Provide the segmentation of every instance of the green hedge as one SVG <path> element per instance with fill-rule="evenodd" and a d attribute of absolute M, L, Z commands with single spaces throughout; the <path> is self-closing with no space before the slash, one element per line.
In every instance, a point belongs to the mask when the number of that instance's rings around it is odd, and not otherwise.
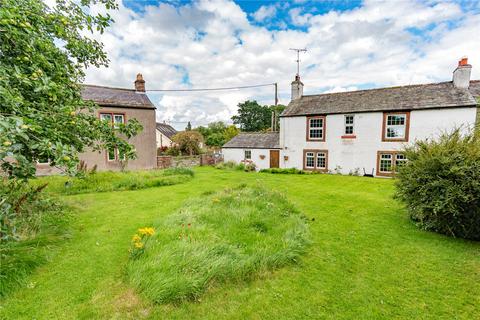
<path fill-rule="evenodd" d="M 405 150 L 408 161 L 400 170 L 397 176 L 397 197 L 406 204 L 412 218 L 422 229 L 434 231 L 452 236 L 476 240 L 480 240 L 480 139 L 473 132 L 462 135 L 459 129 L 451 133 L 442 135 L 436 140 L 419 141 Z"/>

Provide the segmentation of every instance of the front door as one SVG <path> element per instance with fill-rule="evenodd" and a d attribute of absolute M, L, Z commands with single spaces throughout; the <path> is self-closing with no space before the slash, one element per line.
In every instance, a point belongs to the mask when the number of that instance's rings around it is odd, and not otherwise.
<path fill-rule="evenodd" d="M 279 168 L 279 150 L 270 150 L 270 168 Z"/>

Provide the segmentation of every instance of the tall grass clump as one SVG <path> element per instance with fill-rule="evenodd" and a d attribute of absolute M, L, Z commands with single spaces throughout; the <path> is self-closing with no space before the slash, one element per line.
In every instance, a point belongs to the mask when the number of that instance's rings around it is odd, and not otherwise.
<path fill-rule="evenodd" d="M 54 199 L 45 195 L 43 191 L 46 185 L 32 186 L 23 181 L 2 179 L 0 183 L 0 298 L 16 288 L 25 285 L 25 278 L 37 267 L 46 262 L 53 251 L 53 248 L 68 236 L 68 230 L 67 223 L 68 219 L 67 208 Z"/>
<path fill-rule="evenodd" d="M 242 281 L 254 278 L 260 274 L 296 262 L 305 250 L 309 236 L 307 219 L 281 194 L 271 192 L 259 187 L 241 187 L 203 196 L 189 201 L 155 228 L 156 232 L 151 241 L 146 245 L 142 255 L 130 260 L 127 268 L 130 281 L 151 300 L 157 303 L 167 303 L 198 299 L 206 289 L 219 283 Z"/>
<path fill-rule="evenodd" d="M 397 197 L 405 203 L 410 213 L 411 217 L 421 228 L 452 236 L 476 240 L 480 240 L 480 137 L 472 132 L 463 135 L 459 129 L 442 135 L 436 140 L 417 141 L 414 145 L 406 148 L 405 153 L 408 160 L 407 164 L 401 167 L 397 176 Z"/>
<path fill-rule="evenodd" d="M 88 174 L 83 177 L 74 177 L 54 176 L 40 178 L 38 183 L 48 183 L 47 191 L 59 194 L 73 194 L 133 190 L 156 187 L 173 185 L 186 182 L 192 179 L 194 173 L 192 169 L 188 168 L 169 168 L 171 169 L 116 172 L 110 171 Z"/>

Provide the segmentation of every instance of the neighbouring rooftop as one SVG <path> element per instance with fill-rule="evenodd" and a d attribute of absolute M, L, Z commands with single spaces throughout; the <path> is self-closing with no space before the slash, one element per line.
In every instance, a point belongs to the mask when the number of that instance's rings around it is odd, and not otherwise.
<path fill-rule="evenodd" d="M 222 148 L 238 148 L 261 149 L 280 149 L 279 138 L 279 132 L 259 132 L 257 133 L 241 133 L 236 136 L 225 144 Z"/>
<path fill-rule="evenodd" d="M 93 101 L 101 106 L 122 107 L 148 109 L 156 109 L 145 93 L 146 92 L 139 92 L 134 89 L 115 88 L 93 85 L 82 85 L 82 98 L 85 100 Z"/>
<path fill-rule="evenodd" d="M 165 123 L 156 123 L 156 127 L 158 131 L 159 131 L 164 135 L 170 139 L 176 134 L 179 132 L 176 130 L 171 126 Z"/>

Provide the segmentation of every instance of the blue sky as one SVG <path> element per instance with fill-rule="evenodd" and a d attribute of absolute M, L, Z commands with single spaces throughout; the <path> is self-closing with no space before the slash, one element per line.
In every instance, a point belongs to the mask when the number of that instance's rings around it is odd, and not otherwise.
<path fill-rule="evenodd" d="M 111 62 L 109 68 L 87 70 L 86 82 L 104 85 L 131 87 L 136 73 L 143 73 L 148 89 L 205 88 L 248 85 L 275 82 L 279 84 L 280 102 L 288 105 L 290 84 L 296 72 L 295 55 L 288 48 L 296 47 L 309 49 L 302 57 L 301 72 L 306 94 L 311 94 L 451 80 L 451 74 L 459 58 L 466 55 L 474 67 L 472 74 L 474 78 L 480 78 L 480 1 L 419 1 L 409 0 L 387 1 L 374 0 L 360 1 L 239 1 L 217 0 L 173 1 L 129 1 L 120 2 L 120 9 L 112 14 L 116 22 L 104 35 L 95 35 L 104 45 Z M 218 120 L 229 121 L 238 103 L 248 99 L 267 104 L 273 103 L 273 88 L 265 88 L 223 92 L 167 94 L 149 93 L 151 99 L 158 109 L 157 119 L 174 122 L 179 129 L 189 120 L 198 125 Z"/>
<path fill-rule="evenodd" d="M 322 1 L 271 1 L 265 0 L 259 1 L 248 0 L 244 1 L 234 1 L 243 11 L 249 15 L 249 20 L 253 23 L 267 28 L 270 30 L 285 28 L 290 29 L 305 30 L 305 27 L 296 25 L 292 22 L 289 16 L 289 10 L 297 8 L 302 10 L 303 13 L 318 14 L 323 14 L 333 10 L 340 11 L 352 10 L 361 6 L 362 1 L 356 0 L 338 0 L 334 1 L 330 0 Z M 143 12 L 146 6 L 156 6 L 161 2 L 173 5 L 178 7 L 184 5 L 190 4 L 194 1 L 174 1 L 138 0 L 125 0 L 124 3 L 126 7 L 138 12 Z M 262 7 L 275 7 L 275 15 L 270 19 L 263 21 L 258 21 L 252 16 Z M 286 24 L 282 27 L 278 26 L 280 21 Z"/>

